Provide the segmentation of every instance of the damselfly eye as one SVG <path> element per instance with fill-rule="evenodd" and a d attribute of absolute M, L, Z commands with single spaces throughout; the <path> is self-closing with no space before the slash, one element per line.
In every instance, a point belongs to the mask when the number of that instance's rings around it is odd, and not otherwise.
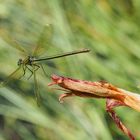
<path fill-rule="evenodd" d="M 23 62 L 23 60 L 21 59 L 19 59 L 17 65 L 20 66 Z"/>
<path fill-rule="evenodd" d="M 32 61 L 35 59 L 33 56 L 29 56 L 29 60 Z"/>

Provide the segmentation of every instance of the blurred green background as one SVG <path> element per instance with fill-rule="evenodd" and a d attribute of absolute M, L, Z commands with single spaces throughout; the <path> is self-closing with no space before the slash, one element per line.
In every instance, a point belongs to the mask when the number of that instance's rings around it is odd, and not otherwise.
<path fill-rule="evenodd" d="M 51 82 L 50 75 L 54 73 L 57 74 L 70 77 L 77 79 L 94 81 L 101 80 L 105 80 L 121 88 L 140 93 L 140 89 L 138 87 L 140 84 L 140 0 L 120 0 L 116 1 L 112 0 L 75 0 L 77 1 L 68 0 L 0 0 L 0 81 L 4 80 L 7 76 L 17 68 L 17 62 L 19 58 L 23 58 L 28 55 L 20 52 L 19 50 L 15 49 L 17 44 L 14 40 L 24 48 L 30 54 L 38 43 L 39 38 L 41 38 L 40 44 L 45 50 L 39 57 L 50 56 L 59 53 L 76 50 L 82 48 L 90 48 L 92 52 L 48 61 L 43 63 L 47 76 L 45 76 L 41 70 L 37 70 L 37 77 L 39 90 L 42 98 L 40 107 L 37 106 L 34 94 L 34 83 L 33 76 L 30 80 L 26 80 L 31 73 L 27 72 L 25 77 L 19 80 L 15 76 L 6 87 L 0 89 L 0 140 L 123 140 L 127 140 L 128 139 L 117 127 L 105 110 L 105 100 L 89 99 L 80 98 L 76 97 L 67 99 L 63 104 L 59 104 L 58 97 L 63 91 L 57 91 L 46 85 Z M 140 113 L 126 107 L 119 107 L 116 110 L 121 119 L 132 132 L 137 139 L 140 139 Z M 51 24 L 52 30 L 45 30 L 45 25 Z"/>

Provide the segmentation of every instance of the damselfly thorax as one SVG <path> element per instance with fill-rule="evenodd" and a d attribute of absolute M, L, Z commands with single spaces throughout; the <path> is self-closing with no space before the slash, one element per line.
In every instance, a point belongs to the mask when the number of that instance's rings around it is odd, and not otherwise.
<path fill-rule="evenodd" d="M 29 56 L 24 59 L 22 59 L 20 58 L 17 63 L 18 66 L 24 65 L 28 65 L 32 66 L 33 64 L 34 59 L 35 61 L 35 57 L 31 56 Z"/>
<path fill-rule="evenodd" d="M 27 68 L 31 73 L 31 75 L 27 78 L 30 79 L 33 74 L 33 70 L 32 70 L 34 66 L 35 70 L 35 71 L 39 69 L 41 67 L 37 64 L 36 64 L 35 60 L 38 60 L 34 58 L 36 57 L 30 56 L 27 57 L 25 59 L 21 59 L 21 57 L 18 61 L 17 64 L 20 68 L 21 66 L 23 70 L 23 74 L 20 78 L 24 76 L 26 72 Z"/>

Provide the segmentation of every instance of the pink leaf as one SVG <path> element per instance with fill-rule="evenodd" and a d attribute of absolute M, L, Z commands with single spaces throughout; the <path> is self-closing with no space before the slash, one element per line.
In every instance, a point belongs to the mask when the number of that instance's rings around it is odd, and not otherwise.
<path fill-rule="evenodd" d="M 137 94 L 132 92 L 127 91 L 123 89 L 118 88 L 106 82 L 101 81 L 97 82 L 94 82 L 82 80 L 78 80 L 70 78 L 54 75 L 51 76 L 53 82 L 48 85 L 54 85 L 56 84 L 63 88 L 63 91 L 66 90 L 66 93 L 60 95 L 59 100 L 61 102 L 67 97 L 76 96 L 92 98 L 106 98 L 107 100 L 106 105 L 106 109 L 109 114 L 112 118 L 120 130 L 132 140 L 135 140 L 134 136 L 133 136 L 129 130 L 120 120 L 113 109 L 114 107 L 121 106 L 127 106 L 132 108 L 138 111 L 140 111 L 140 95 Z"/>

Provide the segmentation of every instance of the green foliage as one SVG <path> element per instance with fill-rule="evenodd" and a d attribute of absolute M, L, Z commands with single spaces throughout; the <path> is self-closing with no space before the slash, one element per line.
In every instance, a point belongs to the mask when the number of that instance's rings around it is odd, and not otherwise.
<path fill-rule="evenodd" d="M 86 54 L 81 54 L 47 61 L 42 63 L 47 74 L 45 77 L 44 73 L 40 70 L 37 71 L 38 88 L 42 98 L 40 107 L 37 106 L 34 94 L 34 83 L 33 76 L 31 79 L 27 80 L 31 72 L 27 72 L 25 77 L 19 80 L 14 76 L 12 80 L 8 83 L 6 87 L 0 88 L 0 139 L 5 140 L 29 140 L 90 140 L 92 139 L 97 140 L 128 139 L 118 129 L 105 111 L 105 100 L 75 98 L 64 101 L 64 104 L 60 104 L 57 97 L 59 92 L 54 90 L 46 85 L 51 82 L 50 75 L 54 73 L 78 79 L 91 80 L 89 81 L 105 80 L 121 88 L 134 91 L 139 92 L 138 86 L 140 85 L 140 76 L 139 72 L 140 68 L 140 37 L 139 39 L 140 33 L 140 13 L 140 1 L 136 0 L 123 0 L 119 1 L 107 0 L 85 0 L 72 1 L 70 0 L 42 0 L 38 1 L 30 0 L 26 1 L 20 0 L 1 0 L 0 5 L 0 80 L 3 80 L 18 67 L 16 64 L 19 58 L 23 58 L 34 52 L 35 56 L 34 48 L 38 45 L 42 46 L 35 50 L 40 53 L 38 57 L 50 56 L 59 53 L 76 50 L 82 48 L 87 48 L 91 49 L 91 52 Z M 118 114 L 129 129 L 130 128 L 136 137 L 140 139 L 140 128 L 139 123 L 140 113 L 134 111 L 126 107 L 121 109 L 121 107 L 116 110 Z M 51 33 L 44 28 L 51 23 Z M 18 51 L 19 45 L 21 49 L 25 49 L 28 54 L 23 51 Z"/>

